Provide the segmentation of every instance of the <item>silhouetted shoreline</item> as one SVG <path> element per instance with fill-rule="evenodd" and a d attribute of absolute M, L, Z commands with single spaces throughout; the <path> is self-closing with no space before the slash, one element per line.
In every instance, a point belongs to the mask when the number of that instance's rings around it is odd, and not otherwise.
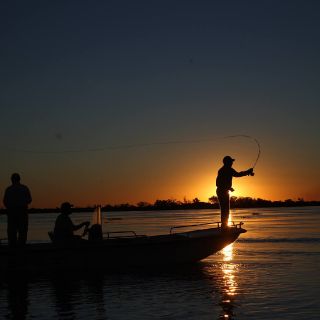
<path fill-rule="evenodd" d="M 202 209 L 219 209 L 219 204 L 216 196 L 209 198 L 209 202 L 203 202 L 196 198 L 190 201 L 190 200 L 179 201 L 174 199 L 160 200 L 156 200 L 153 204 L 146 202 L 140 202 L 136 204 L 131 204 L 127 203 L 111 205 L 109 204 L 102 206 L 102 210 L 107 212 L 118 211 L 130 211 L 175 210 Z M 286 207 L 320 206 L 320 201 L 305 201 L 302 199 L 295 200 L 289 199 L 282 201 L 276 201 L 266 200 L 258 198 L 258 199 L 247 197 L 231 197 L 231 208 L 261 208 Z M 56 213 L 60 212 L 60 208 L 30 208 L 29 213 Z M 95 206 L 88 206 L 86 207 L 77 207 L 73 208 L 73 212 L 86 212 L 94 210 Z M 0 209 L 0 214 L 5 214 L 5 209 Z"/>

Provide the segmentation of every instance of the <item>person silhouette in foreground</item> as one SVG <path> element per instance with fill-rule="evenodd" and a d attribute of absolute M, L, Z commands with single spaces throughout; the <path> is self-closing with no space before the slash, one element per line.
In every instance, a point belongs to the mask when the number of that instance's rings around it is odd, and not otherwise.
<path fill-rule="evenodd" d="M 17 173 L 13 173 L 11 177 L 12 185 L 6 188 L 3 199 L 3 203 L 7 210 L 7 230 L 8 242 L 9 246 L 13 247 L 17 246 L 24 246 L 27 240 L 28 226 L 28 206 L 32 201 L 31 194 L 27 186 L 20 183 L 20 175 Z"/>
<path fill-rule="evenodd" d="M 69 217 L 72 213 L 72 209 L 73 205 L 72 205 L 68 202 L 63 202 L 60 207 L 61 213 L 57 218 L 55 222 L 55 225 L 53 234 L 53 238 L 55 242 L 64 242 L 77 241 L 81 240 L 81 236 L 75 235 L 74 236 L 74 231 L 81 229 L 84 225 L 87 228 L 90 224 L 90 222 L 88 221 L 83 222 L 78 225 L 74 225 L 70 217 Z"/>
<path fill-rule="evenodd" d="M 223 159 L 223 167 L 219 168 L 218 175 L 216 181 L 217 190 L 216 191 L 218 198 L 220 206 L 221 212 L 221 218 L 222 228 L 228 228 L 228 222 L 230 210 L 230 198 L 229 191 L 233 192 L 234 190 L 232 187 L 232 177 L 241 177 L 250 175 L 253 176 L 253 167 L 245 171 L 238 172 L 232 168 L 233 162 L 236 160 L 226 155 Z"/>

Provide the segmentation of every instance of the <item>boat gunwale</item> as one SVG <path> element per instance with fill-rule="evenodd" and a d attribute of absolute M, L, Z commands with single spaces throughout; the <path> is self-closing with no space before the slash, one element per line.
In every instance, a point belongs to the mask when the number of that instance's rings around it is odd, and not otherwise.
<path fill-rule="evenodd" d="M 19 254 L 30 254 L 42 252 L 73 251 L 73 253 L 81 251 L 86 251 L 91 249 L 98 250 L 105 248 L 112 248 L 135 247 L 176 244 L 181 243 L 203 241 L 212 238 L 224 238 L 232 235 L 237 237 L 242 233 L 246 232 L 246 230 L 242 228 L 230 227 L 225 232 L 220 228 L 212 228 L 190 231 L 182 233 L 178 233 L 140 237 L 122 238 L 109 238 L 98 241 L 93 241 L 85 240 L 77 242 L 60 244 L 51 242 L 39 243 L 28 243 L 25 247 L 11 248 L 6 245 L 0 245 L 0 255 L 7 255 L 9 256 Z M 207 234 L 205 235 L 196 237 L 190 236 L 200 232 Z M 213 232 L 211 234 L 207 232 Z"/>

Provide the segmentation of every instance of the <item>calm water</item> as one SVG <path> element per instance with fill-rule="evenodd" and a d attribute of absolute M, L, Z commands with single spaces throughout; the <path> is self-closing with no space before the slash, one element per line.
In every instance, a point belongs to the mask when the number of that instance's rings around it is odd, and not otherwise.
<path fill-rule="evenodd" d="M 320 319 L 320 207 L 301 208 L 249 209 L 233 211 L 233 220 L 246 222 L 244 226 L 248 231 L 234 244 L 194 266 L 170 271 L 141 271 L 105 274 L 95 273 L 66 274 L 62 277 L 56 275 L 27 278 L 22 274 L 18 280 L 10 278 L 0 280 L 0 319 L 185 319 Z M 171 226 L 218 221 L 218 212 L 214 210 L 193 211 L 112 213 L 105 216 L 104 231 L 134 230 L 142 234 L 156 234 L 167 233 Z M 30 221 L 29 240 L 35 242 L 48 240 L 47 231 L 52 229 L 56 215 L 32 215 Z M 75 222 L 90 218 L 89 214 L 73 214 L 72 218 Z M 5 217 L 0 217 L 0 238 L 5 235 Z"/>

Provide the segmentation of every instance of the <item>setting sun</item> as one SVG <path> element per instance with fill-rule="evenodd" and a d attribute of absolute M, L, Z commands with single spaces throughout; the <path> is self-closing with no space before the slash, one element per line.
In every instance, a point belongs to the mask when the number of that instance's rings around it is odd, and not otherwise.
<path fill-rule="evenodd" d="M 0 187 L 2 195 L 0 206 L 0 319 L 129 319 L 149 320 L 166 319 L 187 320 L 228 319 L 283 320 L 320 319 L 319 289 L 320 237 L 320 92 L 319 88 L 320 60 L 320 0 L 213 1 L 204 0 L 172 1 L 129 0 L 115 1 L 15 1 L 0 1 L 1 49 L 0 58 L 1 110 L 0 143 L 1 150 Z"/>

